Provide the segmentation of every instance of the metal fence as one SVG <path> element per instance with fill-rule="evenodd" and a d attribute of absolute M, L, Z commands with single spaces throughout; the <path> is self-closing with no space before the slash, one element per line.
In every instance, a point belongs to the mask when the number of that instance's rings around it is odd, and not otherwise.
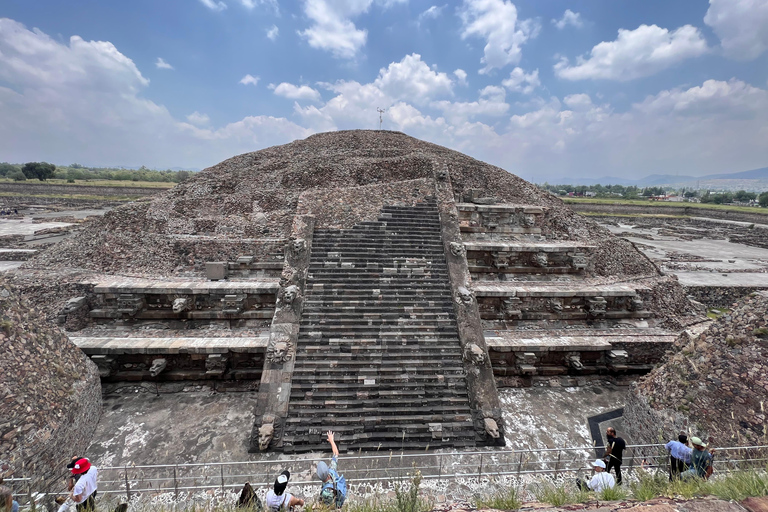
<path fill-rule="evenodd" d="M 370 455 L 342 456 L 340 460 L 340 471 L 349 482 L 375 484 L 406 479 L 418 469 L 424 480 L 447 480 L 535 475 L 557 475 L 581 472 L 588 468 L 590 461 L 602 454 L 602 447 L 585 447 L 530 450 L 491 449 L 480 451 L 452 452 L 391 453 Z M 311 475 L 318 459 L 293 459 L 165 465 L 138 465 L 99 468 L 99 491 L 108 494 L 121 494 L 129 500 L 134 494 L 171 492 L 177 496 L 183 492 L 218 489 L 223 490 L 240 489 L 247 480 L 255 487 L 270 486 L 281 470 L 287 468 L 298 477 L 292 478 L 292 485 L 312 485 Z M 765 468 L 768 464 L 768 445 L 721 447 L 716 451 L 715 466 L 717 471 L 730 471 L 754 468 Z M 623 469 L 630 475 L 639 468 L 650 470 L 661 468 L 666 469 L 669 457 L 662 444 L 656 445 L 629 445 L 625 451 Z"/>

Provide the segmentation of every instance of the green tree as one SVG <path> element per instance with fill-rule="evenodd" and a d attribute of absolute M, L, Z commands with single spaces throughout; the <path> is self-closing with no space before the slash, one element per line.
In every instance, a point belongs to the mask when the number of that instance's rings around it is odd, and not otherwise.
<path fill-rule="evenodd" d="M 734 195 L 734 200 L 738 202 L 748 202 L 755 199 L 756 195 L 755 193 L 747 192 L 743 190 L 738 190 Z"/>
<path fill-rule="evenodd" d="M 27 179 L 36 179 L 43 181 L 53 177 L 56 169 L 55 165 L 44 162 L 27 162 L 21 170 Z"/>
<path fill-rule="evenodd" d="M 762 192 L 758 197 L 759 206 L 764 207 L 768 206 L 768 192 Z"/>
<path fill-rule="evenodd" d="M 0 163 L 0 176 L 7 176 L 11 173 L 18 170 L 18 167 L 6 162 L 2 162 L 4 163 Z"/>
<path fill-rule="evenodd" d="M 14 170 L 14 171 L 8 174 L 7 176 L 15 181 L 26 181 L 27 178 L 21 170 Z"/>

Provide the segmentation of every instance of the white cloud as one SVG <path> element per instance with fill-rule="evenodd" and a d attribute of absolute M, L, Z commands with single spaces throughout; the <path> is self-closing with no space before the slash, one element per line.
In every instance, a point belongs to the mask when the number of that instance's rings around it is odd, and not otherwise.
<path fill-rule="evenodd" d="M 456 125 L 462 124 L 473 118 L 480 116 L 500 117 L 506 114 L 509 109 L 509 105 L 505 101 L 505 97 L 506 93 L 504 88 L 496 86 L 487 86 L 480 92 L 478 101 L 471 102 L 455 102 L 445 101 L 433 102 L 431 106 L 436 109 L 441 110 L 443 114 L 450 123 Z"/>
<path fill-rule="evenodd" d="M 214 11 L 218 12 L 222 11 L 228 7 L 223 1 L 209 0 L 200 0 L 201 3 L 206 7 Z"/>
<path fill-rule="evenodd" d="M 252 10 L 259 5 L 266 5 L 270 7 L 275 13 L 275 14 L 279 14 L 279 8 L 277 0 L 240 0 L 240 2 L 246 9 Z"/>
<path fill-rule="evenodd" d="M 155 63 L 156 68 L 161 69 L 165 69 L 172 70 L 175 68 L 161 58 L 159 56 L 157 60 Z"/>
<path fill-rule="evenodd" d="M 0 154 L 11 161 L 44 160 L 54 162 L 82 161 L 94 165 L 149 165 L 160 168 L 175 167 L 203 167 L 237 154 L 308 136 L 312 132 L 285 119 L 267 116 L 250 116 L 217 129 L 196 127 L 187 120 L 176 120 L 166 108 L 144 98 L 143 93 L 149 83 L 133 62 L 109 42 L 84 40 L 76 35 L 62 42 L 36 30 L 30 30 L 14 20 L 0 19 L 0 118 L 15 121 L 0 124 Z"/>
<path fill-rule="evenodd" d="M 568 80 L 603 79 L 626 81 L 655 74 L 689 58 L 699 56 L 709 51 L 706 42 L 699 30 L 691 25 L 685 25 L 672 32 L 655 25 L 642 25 L 634 30 L 619 29 L 617 40 L 609 42 L 601 42 L 592 49 L 589 58 L 578 57 L 575 65 L 571 66 L 567 58 L 563 58 L 554 67 L 557 76 Z"/>
<path fill-rule="evenodd" d="M 349 59 L 355 57 L 360 49 L 365 45 L 367 37 L 367 30 L 358 30 L 350 19 L 368 11 L 373 0 L 348 0 L 344 1 L 322 0 L 305 0 L 304 10 L 305 14 L 314 24 L 309 28 L 298 33 L 309 41 L 308 42 L 311 47 L 331 52 L 335 57 Z"/>
<path fill-rule="evenodd" d="M 460 69 L 456 69 L 453 73 L 455 77 L 456 76 L 458 84 L 462 86 L 466 86 L 468 85 L 467 78 L 467 73 L 463 70 L 459 68 Z"/>
<path fill-rule="evenodd" d="M 722 48 L 727 56 L 739 60 L 753 60 L 768 50 L 768 3 L 764 0 L 710 0 L 710 6 L 704 18 L 704 22 L 711 27 L 720 39 Z"/>
<path fill-rule="evenodd" d="M 260 79 L 261 78 L 257 76 L 253 76 L 249 74 L 246 74 L 239 82 L 240 84 L 247 85 L 252 85 L 256 86 L 258 83 Z"/>
<path fill-rule="evenodd" d="M 512 70 L 509 78 L 501 82 L 508 89 L 515 92 L 520 92 L 524 94 L 531 94 L 535 89 L 541 85 L 538 75 L 538 69 L 527 75 L 522 68 L 517 67 Z"/>
<path fill-rule="evenodd" d="M 399 63 L 392 63 L 386 68 L 381 69 L 374 85 L 384 92 L 394 98 L 413 102 L 419 104 L 433 99 L 438 96 L 451 95 L 453 82 L 446 73 L 434 71 L 422 60 L 420 54 L 406 55 Z"/>
<path fill-rule="evenodd" d="M 567 95 L 563 100 L 563 103 L 573 110 L 581 110 L 592 107 L 593 104 L 589 95 L 583 93 Z"/>
<path fill-rule="evenodd" d="M 271 25 L 273 26 L 266 30 L 266 37 L 272 41 L 275 41 L 279 34 L 279 28 L 275 25 Z"/>
<path fill-rule="evenodd" d="M 462 21 L 461 39 L 472 37 L 481 37 L 485 39 L 484 56 L 480 61 L 486 66 L 481 69 L 479 73 L 487 73 L 494 69 L 519 62 L 522 54 L 521 47 L 528 39 L 536 37 L 541 26 L 534 20 L 518 20 L 517 10 L 514 4 L 507 0 L 464 0 L 463 6 L 460 10 L 459 15 Z"/>
<path fill-rule="evenodd" d="M 663 91 L 654 96 L 647 97 L 643 102 L 636 104 L 635 108 L 647 114 L 668 113 L 705 118 L 710 117 L 737 119 L 753 118 L 758 115 L 768 115 L 768 94 L 765 90 L 754 87 L 742 81 L 733 79 L 727 82 L 714 80 L 707 80 L 700 86 L 695 86 L 687 89 L 679 88 Z"/>
<path fill-rule="evenodd" d="M 570 25 L 579 28 L 583 27 L 584 23 L 581 17 L 580 13 L 576 13 L 570 10 L 571 9 L 566 9 L 563 15 L 560 19 L 552 19 L 551 22 L 560 30 L 564 29 L 566 26 Z"/>
<path fill-rule="evenodd" d="M 186 118 L 189 122 L 195 125 L 202 126 L 206 125 L 210 123 L 210 119 L 208 115 L 196 111 L 191 114 L 187 115 Z"/>
<path fill-rule="evenodd" d="M 273 90 L 275 95 L 281 96 L 286 98 L 298 100 L 320 101 L 321 99 L 320 93 L 316 90 L 306 85 L 297 86 L 289 83 L 283 82 L 276 86 L 272 84 L 268 87 Z"/>
<path fill-rule="evenodd" d="M 441 16 L 444 9 L 446 5 L 439 6 L 433 5 L 418 15 L 417 22 L 420 23 L 428 19 L 435 19 Z"/>

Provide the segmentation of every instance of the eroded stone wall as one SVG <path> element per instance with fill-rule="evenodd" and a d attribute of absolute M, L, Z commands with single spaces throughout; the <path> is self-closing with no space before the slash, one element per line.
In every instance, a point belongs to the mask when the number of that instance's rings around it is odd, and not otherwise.
<path fill-rule="evenodd" d="M 0 396 L 2 400 L 2 414 L 0 418 L 0 465 L 8 463 L 10 473 L 34 478 L 32 488 L 38 492 L 61 487 L 60 477 L 64 474 L 64 467 L 72 455 L 84 455 L 97 424 L 101 410 L 101 387 L 96 366 L 62 333 L 44 319 L 39 310 L 20 300 L 15 289 L 5 281 L 0 281 Z"/>

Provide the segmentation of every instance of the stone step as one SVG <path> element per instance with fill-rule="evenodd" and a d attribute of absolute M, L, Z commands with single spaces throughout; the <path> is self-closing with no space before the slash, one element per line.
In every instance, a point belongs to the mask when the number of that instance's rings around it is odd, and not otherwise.
<path fill-rule="evenodd" d="M 344 312 L 345 311 L 356 311 L 371 307 L 373 311 L 379 311 L 386 310 L 395 311 L 400 310 L 407 311 L 412 308 L 417 308 L 438 307 L 445 311 L 453 311 L 453 304 L 449 298 L 433 298 L 427 297 L 420 300 L 417 299 L 409 300 L 405 298 L 397 298 L 385 297 L 381 299 L 364 298 L 355 299 L 343 298 L 345 299 L 330 297 L 326 298 L 318 297 L 319 298 L 310 297 L 304 301 L 304 311 L 321 311 L 328 307 L 330 311 Z"/>
<path fill-rule="evenodd" d="M 480 281 L 473 283 L 472 287 L 477 297 L 506 297 L 510 296 L 525 297 L 591 297 L 595 296 L 610 297 L 635 296 L 639 290 L 647 290 L 647 287 L 622 284 L 611 284 L 605 285 L 573 282 L 548 284 L 511 282 L 493 282 Z"/>
<path fill-rule="evenodd" d="M 316 360 L 311 362 L 307 362 L 305 366 L 321 369 L 334 369 L 341 368 L 345 370 L 360 371 L 362 370 L 384 368 L 400 368 L 401 370 L 407 367 L 419 367 L 427 365 L 439 368 L 446 369 L 459 368 L 463 370 L 463 366 L 456 365 L 456 361 L 444 361 L 439 358 L 427 357 L 423 354 L 415 354 L 408 357 L 386 358 L 381 356 L 376 358 L 367 357 L 349 358 L 339 358 Z"/>
<path fill-rule="evenodd" d="M 430 433 L 428 419 L 435 419 L 444 424 L 453 424 L 465 428 L 469 428 L 471 415 L 468 409 L 464 410 L 453 410 L 449 407 L 444 408 L 440 407 L 428 409 L 420 414 L 414 414 L 412 408 L 400 408 L 390 411 L 385 409 L 361 408 L 330 408 L 326 410 L 314 408 L 302 411 L 305 415 L 313 417 L 308 424 L 344 425 L 349 421 L 349 417 L 356 416 L 362 426 L 381 424 L 396 432 L 404 430 L 410 434 L 425 433 Z M 307 423 L 306 418 L 300 417 L 286 419 L 286 426 L 301 425 Z M 375 435 L 383 431 L 376 429 L 370 432 Z M 359 432 L 366 432 L 365 427 Z"/>
<path fill-rule="evenodd" d="M 325 344 L 318 344 L 316 340 L 299 340 L 299 355 L 307 357 L 323 354 L 341 361 L 350 360 L 356 357 L 383 358 L 394 360 L 416 356 L 430 358 L 461 358 L 461 352 L 458 341 L 439 342 L 436 339 L 433 343 L 424 341 L 407 345 L 394 345 L 390 342 L 382 346 L 382 341 L 373 338 L 365 339 L 359 338 L 351 340 L 336 338 Z M 297 361 L 296 365 L 303 364 Z"/>
<path fill-rule="evenodd" d="M 314 324 L 323 323 L 327 321 L 336 322 L 343 321 L 348 323 L 351 322 L 366 323 L 375 322 L 379 325 L 391 325 L 395 326 L 402 322 L 407 324 L 408 322 L 415 321 L 418 323 L 424 323 L 432 321 L 454 321 L 455 315 L 446 312 L 434 313 L 423 313 L 416 315 L 403 315 L 402 313 L 389 311 L 380 313 L 359 314 L 340 312 L 336 313 L 318 312 L 303 313 L 302 322 L 306 321 L 307 325 Z"/>
<path fill-rule="evenodd" d="M 322 307 L 307 307 L 305 301 L 304 312 L 305 315 L 310 313 L 347 314 L 358 314 L 362 315 L 369 314 L 381 314 L 385 313 L 403 315 L 407 316 L 413 314 L 432 313 L 443 314 L 441 313 L 454 314 L 453 303 L 443 306 L 405 306 L 401 305 L 398 309 L 373 306 L 346 306 L 330 308 Z"/>
<path fill-rule="evenodd" d="M 357 440 L 345 441 L 345 447 L 350 453 L 369 452 L 391 452 L 404 450 L 413 451 L 423 451 L 432 448 L 445 448 L 458 449 L 476 446 L 474 438 L 467 434 L 446 436 L 444 440 L 409 440 L 407 445 L 402 441 L 389 441 L 381 442 Z M 284 436 L 285 442 L 283 452 L 287 454 L 295 454 L 327 451 L 328 446 L 327 442 L 317 441 L 299 442 L 303 438 L 307 438 L 306 432 L 302 432 L 299 436 L 288 435 Z M 317 434 L 317 438 L 322 437 Z"/>
<path fill-rule="evenodd" d="M 377 389 L 369 387 L 365 389 L 356 388 L 338 389 L 324 389 L 295 391 L 296 395 L 291 394 L 297 405 L 304 404 L 310 406 L 329 401 L 335 401 L 341 404 L 365 403 L 372 400 L 380 401 L 380 406 L 401 406 L 412 401 L 424 401 L 430 403 L 450 404 L 454 406 L 461 405 L 467 406 L 466 399 L 466 389 L 459 387 L 447 387 L 441 391 L 439 395 L 427 394 L 424 388 L 414 389 Z"/>

